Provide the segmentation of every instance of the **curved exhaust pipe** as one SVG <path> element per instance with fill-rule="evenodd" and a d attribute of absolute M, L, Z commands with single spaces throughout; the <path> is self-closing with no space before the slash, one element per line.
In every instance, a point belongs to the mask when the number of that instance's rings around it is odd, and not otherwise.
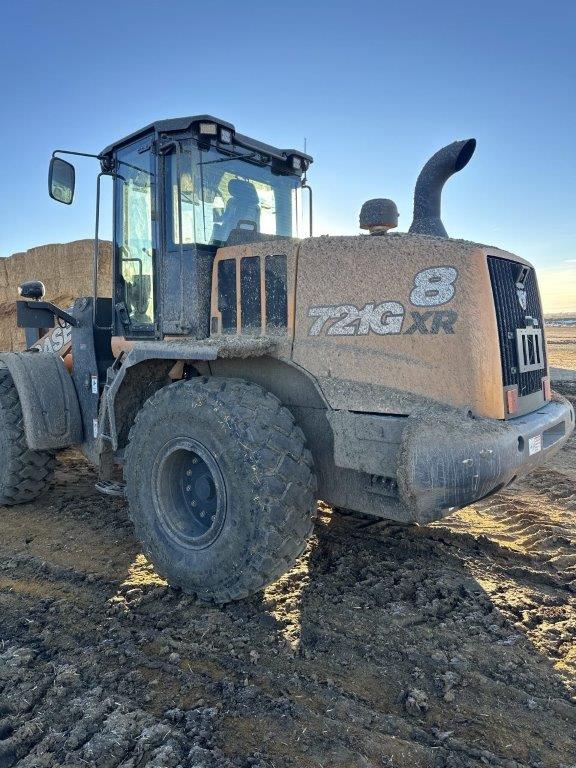
<path fill-rule="evenodd" d="M 429 159 L 422 169 L 418 177 L 414 194 L 414 209 L 413 220 L 408 232 L 444 237 L 448 236 L 441 219 L 441 198 L 443 186 L 452 175 L 465 167 L 471 158 L 476 148 L 476 139 L 457 141 L 442 148 Z"/>

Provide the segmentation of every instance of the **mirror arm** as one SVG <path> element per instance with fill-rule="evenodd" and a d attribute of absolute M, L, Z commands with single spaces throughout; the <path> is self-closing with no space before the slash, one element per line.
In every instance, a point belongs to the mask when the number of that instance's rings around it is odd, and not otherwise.
<path fill-rule="evenodd" d="M 97 159 L 102 159 L 100 155 L 75 151 L 57 149 L 52 152 L 52 157 L 54 157 L 58 154 L 76 155 L 77 156 L 89 157 Z"/>

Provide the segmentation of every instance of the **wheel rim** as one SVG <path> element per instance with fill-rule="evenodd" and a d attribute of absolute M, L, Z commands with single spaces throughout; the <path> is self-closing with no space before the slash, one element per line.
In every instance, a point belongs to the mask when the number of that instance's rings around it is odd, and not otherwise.
<path fill-rule="evenodd" d="M 178 438 L 165 444 L 159 453 L 154 465 L 152 476 L 153 495 L 158 516 L 167 534 L 174 540 L 188 547 L 203 548 L 213 543 L 222 530 L 226 512 L 226 497 L 223 476 L 213 454 L 202 444 L 191 438 Z"/>

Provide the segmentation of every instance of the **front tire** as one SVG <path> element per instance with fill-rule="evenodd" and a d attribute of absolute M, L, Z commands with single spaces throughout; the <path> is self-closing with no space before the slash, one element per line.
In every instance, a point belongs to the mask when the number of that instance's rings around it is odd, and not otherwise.
<path fill-rule="evenodd" d="M 44 493 L 50 487 L 56 462 L 54 453 L 50 451 L 34 451 L 29 449 L 26 440 L 20 400 L 10 372 L 4 364 L 0 362 L 0 505 L 8 506 L 26 503 L 34 500 Z"/>
<path fill-rule="evenodd" d="M 253 383 L 235 379 L 204 377 L 175 383 L 161 389 L 144 404 L 130 432 L 125 465 L 126 492 L 136 533 L 159 573 L 175 586 L 200 597 L 222 603 L 255 593 L 290 569 L 303 550 L 314 523 L 316 485 L 311 454 L 305 447 L 305 438 L 290 412 L 272 395 Z"/>

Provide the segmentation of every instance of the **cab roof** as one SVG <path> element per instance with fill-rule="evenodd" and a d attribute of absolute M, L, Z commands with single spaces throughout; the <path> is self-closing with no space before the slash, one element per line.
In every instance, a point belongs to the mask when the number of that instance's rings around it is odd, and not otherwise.
<path fill-rule="evenodd" d="M 153 122 L 113 143 L 101 150 L 100 157 L 107 156 L 119 148 L 153 132 L 157 134 L 181 132 L 193 130 L 194 126 L 202 122 L 212 122 L 231 131 L 233 135 L 233 143 L 242 147 L 269 155 L 278 159 L 285 160 L 293 154 L 306 159 L 309 163 L 313 163 L 313 158 L 300 150 L 279 148 L 237 133 L 234 125 L 214 116 L 204 114 L 185 117 L 168 119 Z"/>

